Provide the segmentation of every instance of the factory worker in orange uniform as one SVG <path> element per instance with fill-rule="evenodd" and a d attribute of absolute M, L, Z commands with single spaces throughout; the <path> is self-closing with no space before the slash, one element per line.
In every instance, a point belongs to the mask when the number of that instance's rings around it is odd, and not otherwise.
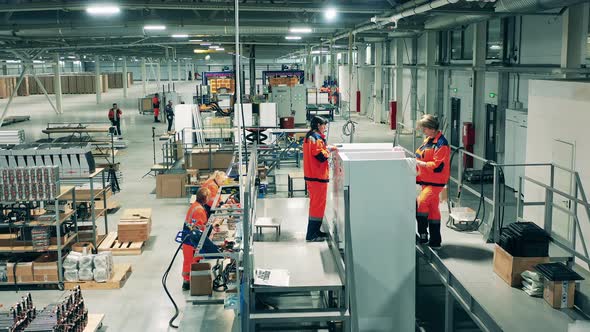
<path fill-rule="evenodd" d="M 418 126 L 422 131 L 426 137 L 423 143 L 416 151 L 416 156 L 417 172 L 416 183 L 421 186 L 421 191 L 417 198 L 417 204 L 416 217 L 418 229 L 419 242 L 423 244 L 427 243 L 432 248 L 437 249 L 441 247 L 441 240 L 440 226 L 441 216 L 439 206 L 439 195 L 446 185 L 450 175 L 450 147 L 448 142 L 439 129 L 439 122 L 435 115 L 425 114 L 418 122 Z"/>

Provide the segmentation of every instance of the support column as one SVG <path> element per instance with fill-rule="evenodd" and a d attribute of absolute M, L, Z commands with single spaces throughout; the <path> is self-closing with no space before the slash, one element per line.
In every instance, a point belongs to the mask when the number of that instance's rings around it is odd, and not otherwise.
<path fill-rule="evenodd" d="M 102 103 L 101 102 L 102 84 L 100 72 L 100 58 L 97 54 L 95 57 L 95 75 L 96 95 L 96 103 L 98 104 Z"/>
<path fill-rule="evenodd" d="M 58 113 L 63 114 L 62 101 L 62 89 L 61 85 L 60 62 L 60 56 L 57 52 L 54 56 L 54 62 L 55 60 L 54 69 L 54 90 L 56 101 L 56 107 L 58 111 Z"/>
<path fill-rule="evenodd" d="M 562 16 L 562 39 L 561 62 L 561 68 L 578 69 L 585 63 L 587 39 L 588 34 L 589 14 L 590 5 L 588 2 L 568 7 Z M 573 73 L 566 73 L 563 77 L 576 77 L 580 75 Z"/>
<path fill-rule="evenodd" d="M 250 96 L 252 96 L 256 95 L 257 91 L 256 86 L 256 71 L 255 50 L 255 45 L 250 45 L 249 65 L 249 69 L 250 91 Z"/>
<path fill-rule="evenodd" d="M 397 121 L 404 123 L 403 114 L 405 99 L 403 85 L 403 62 L 404 48 L 403 39 L 400 38 L 395 41 L 395 88 L 395 98 L 397 105 Z M 404 128 L 400 128 L 400 130 Z"/>
<path fill-rule="evenodd" d="M 358 77 L 360 96 L 361 94 L 360 103 L 360 114 L 365 115 L 368 113 L 368 108 L 370 104 L 372 91 L 371 92 L 370 86 L 369 69 L 366 64 L 366 45 L 362 43 L 358 49 Z"/>
<path fill-rule="evenodd" d="M 123 94 L 124 98 L 127 98 L 128 96 L 128 77 L 127 64 L 127 60 L 126 56 L 123 56 Z"/>
<path fill-rule="evenodd" d="M 141 74 L 142 80 L 143 96 L 146 96 L 147 94 L 147 76 L 146 59 L 144 58 L 142 58 L 141 65 Z"/>
<path fill-rule="evenodd" d="M 176 59 L 177 63 L 177 79 L 179 82 L 183 80 L 181 76 L 181 64 L 179 59 Z"/>
<path fill-rule="evenodd" d="M 436 102 L 438 98 L 437 93 L 438 89 L 437 74 L 437 70 L 431 69 L 435 64 L 436 59 L 435 57 L 437 52 L 436 31 L 426 31 L 426 80 L 425 103 L 425 108 L 424 112 L 428 114 L 432 114 L 436 115 L 440 112 L 436 108 Z"/>
<path fill-rule="evenodd" d="M 418 101 L 417 89 L 418 81 L 418 71 L 416 67 L 417 63 L 418 41 L 418 37 L 413 37 L 411 45 L 411 52 L 412 56 L 411 59 L 411 63 L 413 66 L 411 70 L 411 89 L 410 100 L 411 110 L 412 128 L 415 128 L 415 124 L 418 117 L 419 108 Z"/>
<path fill-rule="evenodd" d="M 486 22 L 475 23 L 473 47 L 473 62 L 472 64 L 474 68 L 473 75 L 473 112 L 472 117 L 476 134 L 474 149 L 474 154 L 481 156 L 485 156 L 485 136 L 486 132 L 485 127 L 486 120 L 485 99 L 485 70 L 484 72 L 486 53 Z M 482 163 L 474 159 L 474 166 L 477 170 L 482 167 Z"/>
<path fill-rule="evenodd" d="M 374 84 L 372 94 L 374 100 L 373 105 L 374 123 L 381 123 L 383 119 L 382 117 L 383 111 L 383 67 L 382 69 L 383 61 L 383 42 L 379 42 L 375 44 L 375 50 L 374 48 L 375 56 L 374 80 Z"/>
<path fill-rule="evenodd" d="M 161 87 L 161 74 L 160 59 L 158 59 L 156 63 L 156 71 L 157 69 L 156 75 L 157 85 L 156 92 L 158 92 Z"/>
<path fill-rule="evenodd" d="M 172 66 L 171 59 L 169 56 L 169 50 L 170 49 L 166 48 L 166 57 L 168 72 L 168 82 L 171 83 L 172 81 Z"/>

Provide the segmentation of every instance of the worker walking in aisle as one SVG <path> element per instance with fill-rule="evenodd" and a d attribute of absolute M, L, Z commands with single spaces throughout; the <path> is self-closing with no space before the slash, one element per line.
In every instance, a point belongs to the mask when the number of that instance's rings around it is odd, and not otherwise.
<path fill-rule="evenodd" d="M 120 124 L 122 112 L 118 107 L 119 106 L 115 103 L 114 103 L 108 113 L 108 117 L 113 127 L 116 127 L 116 132 L 118 136 L 121 136 L 122 134 L 120 126 Z"/>
<path fill-rule="evenodd" d="M 446 185 L 450 175 L 450 147 L 448 142 L 439 129 L 439 121 L 434 115 L 426 114 L 418 122 L 418 126 L 422 131 L 426 137 L 423 143 L 416 151 L 417 174 L 416 183 L 422 187 L 421 191 L 417 199 L 416 219 L 418 228 L 419 242 L 423 244 L 427 244 L 434 249 L 440 248 L 442 240 L 440 231 L 441 223 L 440 225 L 441 217 L 439 206 L 439 195 Z"/>
<path fill-rule="evenodd" d="M 225 172 L 221 171 L 216 171 L 203 183 L 202 187 L 208 189 L 210 193 L 209 199 L 206 204 L 209 209 L 213 208 L 213 204 L 216 197 L 219 191 L 219 189 L 227 180 L 227 176 Z"/>
<path fill-rule="evenodd" d="M 152 97 L 152 101 L 154 112 L 154 122 L 160 122 L 159 120 L 160 102 L 159 95 L 157 92 L 153 98 Z"/>
<path fill-rule="evenodd" d="M 172 101 L 169 101 L 164 110 L 165 111 L 166 119 L 168 123 L 168 127 L 167 131 L 170 132 L 171 130 L 174 118 L 174 114 L 173 103 Z"/>
<path fill-rule="evenodd" d="M 321 231 L 321 226 L 323 221 L 326 203 L 329 178 L 329 165 L 328 160 L 330 152 L 336 148 L 327 145 L 325 134 L 326 128 L 328 121 L 321 117 L 316 116 L 311 121 L 311 130 L 306 134 L 303 145 L 304 178 L 306 182 L 310 200 L 308 223 L 306 235 L 306 240 L 310 242 L 318 242 L 326 239 L 327 234 Z"/>
<path fill-rule="evenodd" d="M 183 234 L 188 234 L 195 229 L 197 229 L 201 232 L 203 232 L 208 219 L 208 215 L 205 209 L 205 205 L 209 198 L 210 194 L 209 190 L 206 188 L 200 188 L 197 192 L 195 202 L 191 204 L 185 218 L 185 221 L 183 227 Z M 194 240 L 184 235 L 186 237 L 182 244 L 183 260 L 182 271 L 183 283 L 182 290 L 188 290 L 190 286 L 189 282 L 190 278 L 191 264 L 197 263 L 200 261 L 200 257 L 195 257 L 195 246 L 199 243 L 194 243 Z"/>

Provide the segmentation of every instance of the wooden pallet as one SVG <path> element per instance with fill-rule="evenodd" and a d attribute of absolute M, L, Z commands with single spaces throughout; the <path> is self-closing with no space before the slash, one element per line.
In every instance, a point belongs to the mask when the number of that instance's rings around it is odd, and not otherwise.
<path fill-rule="evenodd" d="M 112 252 L 113 256 L 134 255 L 141 255 L 145 244 L 145 242 L 119 242 L 117 232 L 110 232 L 107 236 L 102 242 L 98 248 L 98 252 L 108 251 Z"/>
<path fill-rule="evenodd" d="M 88 314 L 88 322 L 85 328 L 84 328 L 83 332 L 97 332 L 102 326 L 102 322 L 105 316 L 104 314 Z"/>
<path fill-rule="evenodd" d="M 122 288 L 129 277 L 131 275 L 132 269 L 130 264 L 115 264 L 114 269 L 113 277 L 108 281 L 103 283 L 99 283 L 95 281 L 64 282 L 65 289 L 74 289 L 78 286 L 84 290 L 94 290 L 117 289 Z"/>

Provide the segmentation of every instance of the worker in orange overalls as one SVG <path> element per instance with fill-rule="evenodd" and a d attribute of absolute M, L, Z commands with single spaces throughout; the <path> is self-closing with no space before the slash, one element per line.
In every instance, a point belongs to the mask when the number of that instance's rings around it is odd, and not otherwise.
<path fill-rule="evenodd" d="M 185 221 L 183 227 L 183 234 L 189 234 L 193 229 L 198 228 L 202 233 L 208 220 L 208 214 L 205 208 L 205 205 L 209 198 L 210 194 L 209 190 L 206 188 L 200 188 L 197 193 L 195 202 L 191 204 L 185 218 Z M 191 265 L 200 261 L 201 257 L 195 257 L 195 251 L 194 242 L 187 238 L 183 242 L 182 246 L 183 256 L 182 274 L 183 280 L 183 290 L 188 290 L 190 287 L 190 277 Z"/>
<path fill-rule="evenodd" d="M 208 201 L 206 203 L 209 209 L 213 208 L 213 204 L 216 197 L 219 191 L 219 188 L 227 181 L 227 176 L 225 172 L 221 171 L 215 171 L 209 178 L 209 179 L 204 182 L 202 186 L 203 188 L 207 188 L 209 190 L 210 194 Z"/>
<path fill-rule="evenodd" d="M 159 122 L 161 121 L 157 118 L 159 117 L 160 103 L 159 95 L 157 92 L 152 99 L 152 101 L 154 112 L 154 122 Z"/>
<path fill-rule="evenodd" d="M 418 126 L 423 132 L 426 137 L 423 144 L 416 150 L 416 154 L 417 172 L 416 183 L 422 187 L 421 191 L 417 199 L 416 219 L 418 228 L 419 242 L 423 244 L 427 243 L 432 248 L 437 249 L 441 247 L 441 240 L 440 226 L 441 216 L 439 206 L 439 195 L 444 188 L 450 176 L 450 147 L 448 142 L 439 129 L 439 121 L 434 115 L 426 114 L 418 122 Z"/>
<path fill-rule="evenodd" d="M 303 145 L 304 177 L 309 195 L 310 200 L 308 224 L 306 236 L 306 240 L 310 242 L 318 242 L 326 239 L 327 234 L 320 230 L 323 220 L 325 210 L 329 177 L 329 167 L 328 160 L 330 152 L 336 147 L 328 146 L 324 135 L 328 121 L 321 117 L 316 116 L 311 121 L 311 130 L 306 134 Z"/>

